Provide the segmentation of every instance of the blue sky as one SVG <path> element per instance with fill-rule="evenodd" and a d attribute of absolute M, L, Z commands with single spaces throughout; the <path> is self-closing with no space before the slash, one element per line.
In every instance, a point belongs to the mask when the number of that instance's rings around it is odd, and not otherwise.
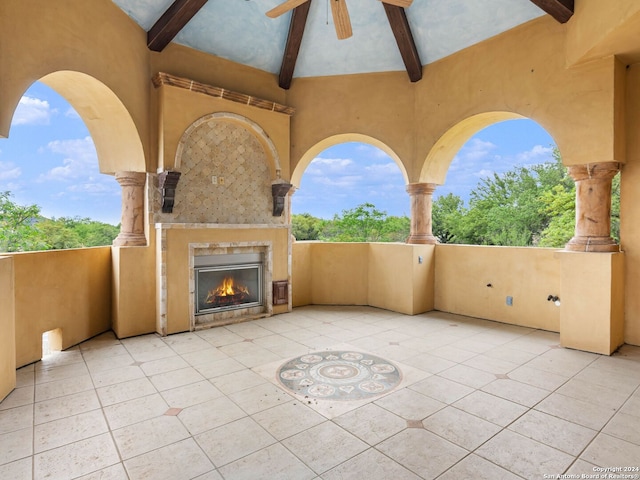
<path fill-rule="evenodd" d="M 13 201 L 23 205 L 38 204 L 46 217 L 86 217 L 112 224 L 120 223 L 121 190 L 114 177 L 99 173 L 95 149 L 89 133 L 81 119 L 65 100 L 43 84 L 36 83 L 25 93 L 14 115 L 9 139 L 0 139 L 0 191 L 12 191 Z M 367 144 L 347 143 L 328 148 L 313 160 L 303 175 L 300 187 L 291 200 L 293 213 L 308 213 L 326 219 L 368 201 L 391 215 L 410 215 L 409 199 L 401 172 L 393 160 L 380 150 Z M 497 124 L 481 131 L 469 140 L 453 160 L 444 185 L 437 188 L 434 197 L 452 192 L 467 201 L 469 193 L 482 178 L 520 166 L 538 164 L 552 159 L 553 139 L 535 122 L 528 120 L 514 120 Z"/>

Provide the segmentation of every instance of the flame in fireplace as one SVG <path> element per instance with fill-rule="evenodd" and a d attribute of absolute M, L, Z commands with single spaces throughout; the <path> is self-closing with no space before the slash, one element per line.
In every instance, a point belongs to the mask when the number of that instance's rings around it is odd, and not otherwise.
<path fill-rule="evenodd" d="M 215 303 L 219 303 L 222 297 L 231 297 L 235 300 L 241 301 L 249 295 L 248 287 L 235 282 L 234 278 L 227 276 L 223 280 L 218 286 L 208 292 L 205 303 L 210 304 Z"/>

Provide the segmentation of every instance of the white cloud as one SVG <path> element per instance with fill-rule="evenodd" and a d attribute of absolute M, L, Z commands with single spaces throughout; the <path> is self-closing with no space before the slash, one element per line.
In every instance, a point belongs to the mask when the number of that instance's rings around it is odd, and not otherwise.
<path fill-rule="evenodd" d="M 539 163 L 543 163 L 552 159 L 553 147 L 544 147 L 540 145 L 536 145 L 527 151 L 521 152 L 516 155 L 517 161 L 520 163 L 526 163 L 528 164 L 533 163 L 537 164 Z"/>
<path fill-rule="evenodd" d="M 20 100 L 12 121 L 12 125 L 49 125 L 51 117 L 58 112 L 54 109 L 52 109 L 48 101 L 26 96 L 23 96 Z"/>
<path fill-rule="evenodd" d="M 367 166 L 363 169 L 368 173 L 366 174 L 371 175 L 375 178 L 381 177 L 385 179 L 391 176 L 403 176 L 398 166 L 395 162 L 390 162 L 383 164 L 375 164 Z"/>
<path fill-rule="evenodd" d="M 62 181 L 68 181 L 90 176 L 95 175 L 98 171 L 98 163 L 96 151 L 93 141 L 89 135 L 83 139 L 65 140 L 58 140 L 49 142 L 46 148 L 51 152 L 65 156 L 61 165 L 53 168 L 44 174 L 40 175 L 38 181 L 49 181 L 53 180 Z"/>
<path fill-rule="evenodd" d="M 305 174 L 316 175 L 339 174 L 346 172 L 351 167 L 355 164 L 352 159 L 332 159 L 316 157 L 309 165 L 305 171 Z"/>
<path fill-rule="evenodd" d="M 489 156 L 491 152 L 497 148 L 497 146 L 491 142 L 475 138 L 474 138 L 462 147 L 458 155 L 463 162 L 477 162 Z"/>
<path fill-rule="evenodd" d="M 8 180 L 15 179 L 21 176 L 22 172 L 20 167 L 16 167 L 13 163 L 9 162 L 0 162 L 0 181 L 4 181 Z"/>
<path fill-rule="evenodd" d="M 344 188 L 354 188 L 362 182 L 362 176 L 356 175 L 345 175 L 332 178 L 327 176 L 323 176 L 314 178 L 314 183 L 323 185 L 328 186 Z"/>
<path fill-rule="evenodd" d="M 494 171 L 487 169 L 483 169 L 475 173 L 474 174 L 474 175 L 481 178 L 488 177 L 492 175 L 493 175 Z"/>
<path fill-rule="evenodd" d="M 65 117 L 75 119 L 79 119 L 81 118 L 77 111 L 71 107 L 69 107 L 65 113 Z"/>

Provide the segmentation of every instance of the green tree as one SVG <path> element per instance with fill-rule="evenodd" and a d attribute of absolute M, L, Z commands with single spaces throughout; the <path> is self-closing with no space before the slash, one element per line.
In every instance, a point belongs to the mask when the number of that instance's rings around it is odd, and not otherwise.
<path fill-rule="evenodd" d="M 342 216 L 335 215 L 331 226 L 331 233 L 333 241 L 344 242 L 374 242 L 379 241 L 382 235 L 384 221 L 386 217 L 386 212 L 378 210 L 372 203 L 364 203 L 352 209 L 342 211 Z"/>
<path fill-rule="evenodd" d="M 292 233 L 296 240 L 304 241 L 305 240 L 318 240 L 324 228 L 326 221 L 322 219 L 315 217 L 308 213 L 304 213 L 300 214 L 292 214 Z"/>
<path fill-rule="evenodd" d="M 0 251 L 7 252 L 14 252 L 40 249 L 44 246 L 41 242 L 37 230 L 34 225 L 38 218 L 40 213 L 40 209 L 37 205 L 23 206 L 17 204 L 10 200 L 11 194 L 9 191 L 0 192 Z"/>
<path fill-rule="evenodd" d="M 433 202 L 432 209 L 432 231 L 434 236 L 442 243 L 463 243 L 463 229 L 462 225 L 463 217 L 467 214 L 463 200 L 458 196 L 451 193 L 439 197 Z"/>

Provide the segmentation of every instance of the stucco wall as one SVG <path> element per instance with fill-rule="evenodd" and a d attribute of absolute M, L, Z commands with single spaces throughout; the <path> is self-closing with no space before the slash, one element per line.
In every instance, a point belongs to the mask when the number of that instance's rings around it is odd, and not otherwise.
<path fill-rule="evenodd" d="M 13 259 L 10 257 L 0 257 L 0 330 L 2 333 L 0 336 L 0 402 L 15 388 L 16 382 L 15 328 L 14 309 L 14 286 Z"/>
<path fill-rule="evenodd" d="M 15 320 L 16 362 L 18 367 L 40 360 L 42 353 L 42 333 L 59 328 L 62 332 L 62 348 L 65 349 L 111 328 L 111 280 L 112 276 L 110 247 L 98 247 L 92 248 L 14 254 Z"/>
<path fill-rule="evenodd" d="M 433 309 L 434 257 L 434 247 L 425 245 L 365 243 L 297 242 L 293 246 L 293 306 L 299 306 L 312 304 L 343 305 L 368 305 L 408 314 L 422 313 Z M 418 257 L 422 257 L 421 264 Z"/>
<path fill-rule="evenodd" d="M 640 189 L 640 136 L 640 88 L 640 64 L 634 64 L 627 71 L 627 143 L 627 161 L 622 170 L 621 177 L 621 192 L 620 225 L 621 247 L 625 254 L 625 341 L 640 346 L 640 289 Z"/>
<path fill-rule="evenodd" d="M 555 250 L 531 248 L 469 246 L 457 245 L 437 245 L 435 252 L 435 309 L 442 311 L 499 321 L 512 324 L 533 327 L 556 332 L 560 331 L 560 308 L 556 307 L 553 302 L 547 301 L 548 295 L 558 295 L 562 301 L 561 276 L 561 266 Z M 512 307 L 506 304 L 507 295 L 513 298 Z"/>

